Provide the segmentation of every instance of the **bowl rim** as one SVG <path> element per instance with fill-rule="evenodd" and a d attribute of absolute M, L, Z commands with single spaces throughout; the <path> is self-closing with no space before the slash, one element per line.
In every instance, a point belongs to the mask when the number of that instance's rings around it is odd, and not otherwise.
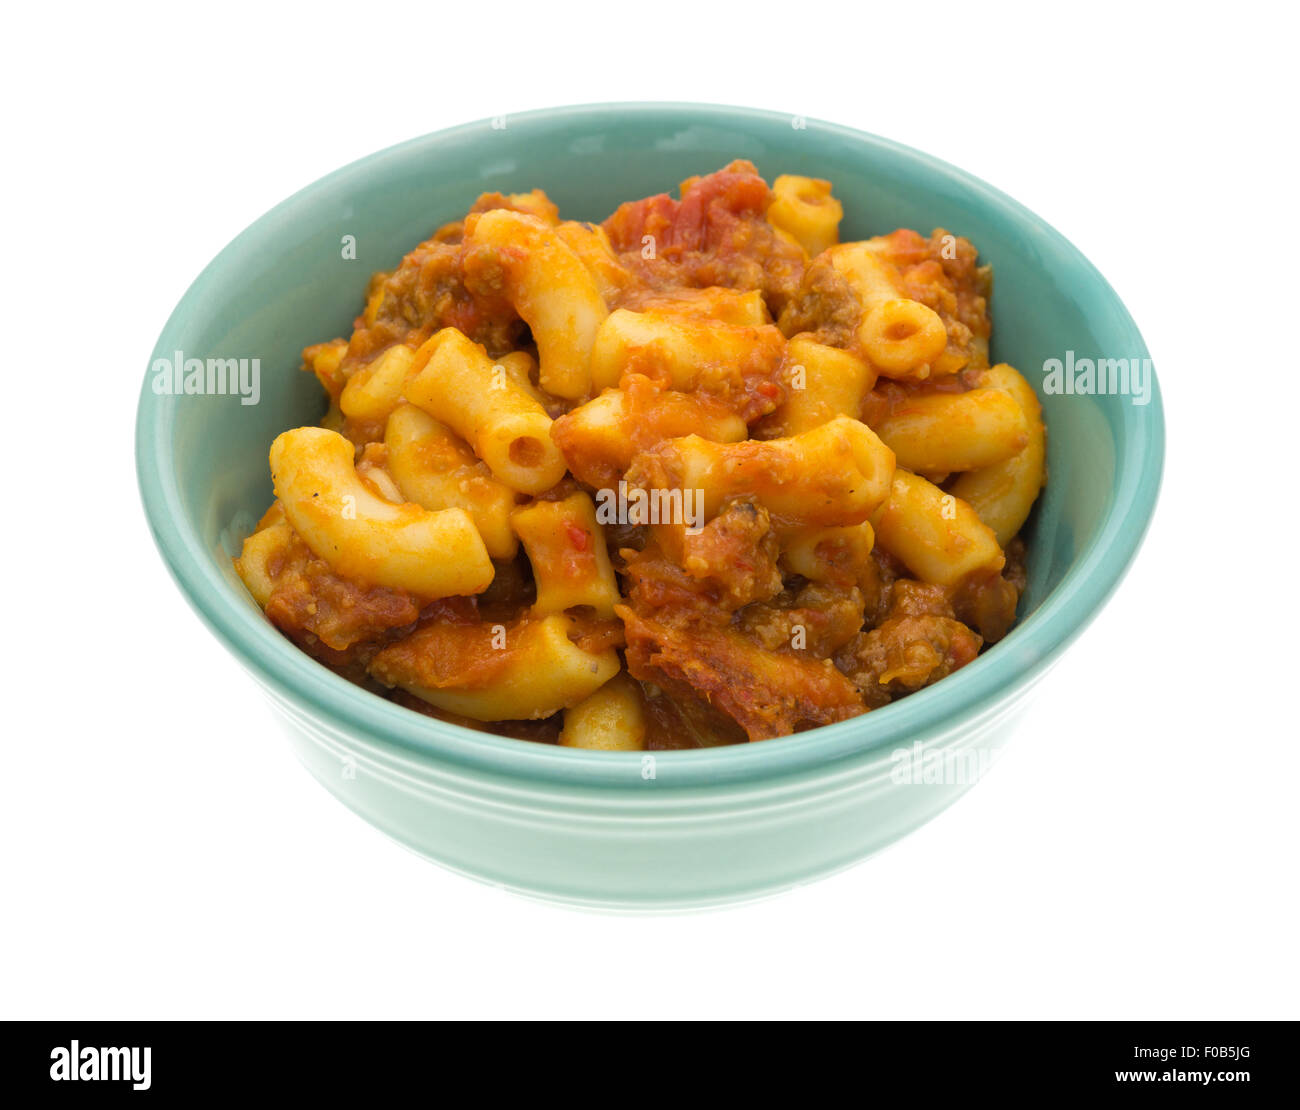
<path fill-rule="evenodd" d="M 659 789 L 703 788 L 816 771 L 831 762 L 863 756 L 887 758 L 892 747 L 942 731 L 945 725 L 994 707 L 1039 678 L 1100 611 L 1132 563 L 1153 516 L 1163 472 L 1165 430 L 1160 388 L 1153 372 L 1150 404 L 1131 406 L 1101 529 L 1033 613 L 1019 621 L 1002 642 L 938 684 L 865 715 L 773 741 L 703 749 L 644 752 L 595 752 L 534 743 L 463 728 L 414 712 L 349 683 L 291 644 L 245 599 L 235 595 L 183 508 L 173 463 L 175 397 L 154 395 L 144 374 L 135 428 L 137 478 L 145 516 L 165 564 L 190 606 L 264 687 L 345 730 L 348 737 L 395 745 L 411 757 L 448 762 L 481 772 L 571 786 L 644 788 L 643 761 L 652 754 Z M 1128 349 L 1147 359 L 1149 352 L 1127 308 L 1095 266 L 1051 225 L 998 189 L 951 164 L 900 143 L 843 125 L 807 118 L 806 126 L 852 144 L 875 147 L 967 190 L 980 203 L 1029 228 L 1075 268 L 1068 283 L 1078 302 L 1108 308 L 1113 327 L 1130 332 Z M 258 239 L 294 206 L 425 148 L 489 125 L 482 119 L 420 136 L 362 157 L 298 190 L 245 228 L 199 274 L 173 309 L 150 356 L 150 364 L 177 349 L 175 336 L 197 304 L 256 260 Z M 627 115 L 679 117 L 679 122 L 790 127 L 793 114 L 715 104 L 668 102 L 613 102 L 569 105 L 511 114 L 508 119 L 561 128 L 580 123 L 626 123 Z"/>

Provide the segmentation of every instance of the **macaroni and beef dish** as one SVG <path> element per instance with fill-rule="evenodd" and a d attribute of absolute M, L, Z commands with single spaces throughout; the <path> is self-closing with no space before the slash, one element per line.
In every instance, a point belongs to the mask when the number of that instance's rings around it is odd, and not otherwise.
<path fill-rule="evenodd" d="M 601 224 L 564 220 L 544 192 L 481 195 L 463 219 L 439 228 L 388 273 L 376 274 L 350 336 L 308 346 L 303 358 L 330 398 L 323 425 L 285 430 L 269 450 L 276 499 L 235 562 L 240 576 L 275 627 L 328 668 L 404 706 L 451 722 L 519 738 L 599 749 L 683 748 L 773 738 L 854 717 L 921 689 L 963 667 L 1010 629 L 1023 585 L 1023 543 L 1017 538 L 1044 481 L 1045 430 L 1034 391 L 1012 366 L 988 363 L 990 273 L 971 243 L 940 228 L 928 237 L 905 229 L 862 241 L 839 242 L 842 207 L 826 181 L 783 175 L 770 186 L 741 160 L 666 193 L 623 204 Z"/>

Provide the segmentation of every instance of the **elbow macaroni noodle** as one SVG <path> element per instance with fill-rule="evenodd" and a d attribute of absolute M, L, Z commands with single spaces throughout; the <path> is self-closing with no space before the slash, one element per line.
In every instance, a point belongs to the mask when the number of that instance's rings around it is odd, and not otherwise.
<path fill-rule="evenodd" d="M 465 508 L 453 508 L 432 512 L 410 503 L 396 504 L 379 497 L 363 484 L 354 465 L 354 446 L 341 435 L 324 429 L 300 428 L 281 434 L 271 446 L 270 463 L 276 495 L 290 525 L 318 557 L 341 577 L 361 579 L 429 599 L 480 593 L 489 586 L 495 573 L 482 540 Z"/>
<path fill-rule="evenodd" d="M 607 313 L 601 293 L 583 261 L 557 232 L 535 217 L 500 209 L 481 214 L 468 233 L 467 266 L 499 270 L 508 298 L 520 317 L 528 323 L 538 347 L 541 387 L 554 396 L 577 400 L 591 392 L 591 352 L 596 333 Z"/>
<path fill-rule="evenodd" d="M 502 483 L 524 494 L 538 494 L 554 486 L 565 475 L 564 459 L 551 437 L 552 420 L 543 406 L 507 367 L 493 363 L 480 345 L 474 343 L 452 326 L 439 332 L 416 352 L 412 376 L 406 386 L 406 395 L 413 405 L 444 421 L 462 436 Z"/>

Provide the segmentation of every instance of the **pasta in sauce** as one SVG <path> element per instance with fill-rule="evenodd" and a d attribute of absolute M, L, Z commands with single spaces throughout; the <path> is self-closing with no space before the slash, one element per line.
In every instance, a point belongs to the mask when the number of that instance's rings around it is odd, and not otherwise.
<path fill-rule="evenodd" d="M 768 739 L 851 718 L 919 690 L 967 664 L 1010 630 L 1024 582 L 1022 528 L 1044 482 L 1045 430 L 1034 390 L 1010 365 L 989 365 L 989 272 L 970 243 L 941 229 L 840 243 L 841 206 L 829 182 L 784 174 L 770 188 L 749 162 L 738 161 L 665 194 L 624 203 L 600 225 L 565 220 L 544 193 L 488 194 L 409 253 L 393 272 L 376 274 L 350 336 L 308 346 L 303 357 L 331 401 L 321 427 L 287 429 L 270 448 L 276 499 L 235 562 L 242 580 L 272 623 L 299 647 L 346 678 L 418 712 L 506 736 L 596 750 L 684 748 Z"/>

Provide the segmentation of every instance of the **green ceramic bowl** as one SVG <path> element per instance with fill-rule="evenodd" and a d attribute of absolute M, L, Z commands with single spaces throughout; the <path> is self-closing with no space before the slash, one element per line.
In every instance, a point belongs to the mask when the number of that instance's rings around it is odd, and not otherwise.
<path fill-rule="evenodd" d="M 270 696 L 306 765 L 345 804 L 399 841 L 447 867 L 520 892 L 578 904 L 633 908 L 705 905 L 760 896 L 849 866 L 905 835 L 951 803 L 1007 735 L 1028 691 L 1105 603 L 1134 557 L 1154 509 L 1163 462 L 1163 413 L 1154 380 L 1148 397 L 1042 392 L 1049 432 L 1050 483 L 1031 524 L 1029 578 L 1018 627 L 994 649 L 935 687 L 854 720 L 784 739 L 728 748 L 656 754 L 587 752 L 526 743 L 444 725 L 357 689 L 300 653 L 268 624 L 234 574 L 229 559 L 272 497 L 266 451 L 280 430 L 318 421 L 325 406 L 314 378 L 297 370 L 304 344 L 348 332 L 372 270 L 388 268 L 438 224 L 461 215 L 479 192 L 543 187 L 569 218 L 600 219 L 623 200 L 673 188 L 682 179 L 746 157 L 768 178 L 785 171 L 830 179 L 846 208 L 846 240 L 908 227 L 943 227 L 972 239 L 996 272 L 994 353 L 1040 386 L 1050 358 L 1147 358 L 1140 332 L 1108 283 L 1062 236 L 1004 194 L 953 167 L 897 144 L 836 125 L 746 109 L 672 104 L 618 104 L 554 109 L 462 126 L 397 146 L 347 166 L 289 198 L 242 233 L 198 277 L 168 320 L 152 358 L 259 358 L 260 401 L 245 405 L 238 396 L 158 394 L 146 373 L 138 414 L 137 465 L 144 506 L 162 556 L 193 608 Z M 343 237 L 355 236 L 356 261 L 344 260 Z"/>

